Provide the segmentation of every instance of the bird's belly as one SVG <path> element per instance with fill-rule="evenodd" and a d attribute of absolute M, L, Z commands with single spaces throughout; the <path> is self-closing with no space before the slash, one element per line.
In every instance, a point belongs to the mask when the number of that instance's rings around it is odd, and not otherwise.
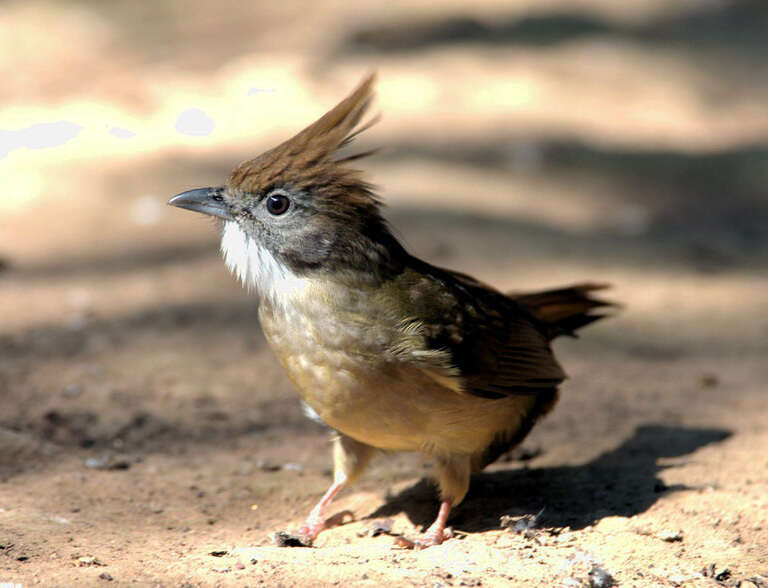
<path fill-rule="evenodd" d="M 339 378 L 330 377 L 326 386 L 318 386 L 315 392 L 304 397 L 306 401 L 332 427 L 360 441 L 382 449 L 420 451 L 429 454 L 475 454 L 487 448 L 501 431 L 516 431 L 536 402 L 533 396 L 487 399 L 457 392 L 439 385 L 419 371 L 391 365 L 373 375 L 367 373 L 359 377 L 351 369 Z"/>
<path fill-rule="evenodd" d="M 503 431 L 514 432 L 532 409 L 536 400 L 531 396 L 520 396 L 491 400 L 457 392 L 442 386 L 418 368 L 392 359 L 377 345 L 375 335 L 364 337 L 347 329 L 343 332 L 354 337 L 350 340 L 312 324 L 287 324 L 262 314 L 262 322 L 267 339 L 305 402 L 331 427 L 364 443 L 386 450 L 420 451 L 431 454 L 465 453 L 470 454 L 481 452 Z"/>

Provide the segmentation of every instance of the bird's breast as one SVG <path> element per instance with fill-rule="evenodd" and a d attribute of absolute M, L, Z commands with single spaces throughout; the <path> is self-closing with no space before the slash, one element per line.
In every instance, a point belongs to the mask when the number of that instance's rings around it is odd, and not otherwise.
<path fill-rule="evenodd" d="M 291 304 L 276 305 L 264 300 L 260 307 L 260 316 L 265 336 L 290 378 L 307 404 L 330 426 L 353 436 L 357 430 L 374 431 L 381 425 L 381 413 L 385 413 L 385 420 L 392 417 L 392 410 L 387 411 L 379 398 L 384 381 L 391 378 L 392 358 L 388 349 L 393 332 L 382 322 L 371 321 L 355 299 L 338 292 L 330 292 L 315 288 L 308 296 L 293 300 Z M 403 445 L 402 439 L 380 440 L 377 445 Z M 405 449 L 405 447 L 390 447 L 394 449 Z"/>
<path fill-rule="evenodd" d="M 329 403 L 335 401 L 334 394 L 337 389 L 355 388 L 356 380 L 363 376 L 362 372 L 374 370 L 377 364 L 385 359 L 388 341 L 385 327 L 371 323 L 355 299 L 343 291 L 333 290 L 320 284 L 311 284 L 302 292 L 278 304 L 264 299 L 260 306 L 260 317 L 265 336 L 291 378 L 307 401 L 313 404 L 312 397 L 326 395 Z"/>
<path fill-rule="evenodd" d="M 398 359 L 390 350 L 396 327 L 374 311 L 369 316 L 358 296 L 335 292 L 333 296 L 322 288 L 309 288 L 305 297 L 295 297 L 292 303 L 278 306 L 262 300 L 260 315 L 265 336 L 305 402 L 330 426 L 360 441 L 382 449 L 421 451 L 429 453 L 475 453 L 487 447 L 499 431 L 515 430 L 533 404 L 533 397 L 523 397 L 489 400 L 458 392 L 442 385 L 426 372 Z"/>

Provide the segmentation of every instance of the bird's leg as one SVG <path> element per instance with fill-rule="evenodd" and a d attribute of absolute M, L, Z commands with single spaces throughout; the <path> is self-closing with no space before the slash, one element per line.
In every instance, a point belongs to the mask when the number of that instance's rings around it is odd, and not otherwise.
<path fill-rule="evenodd" d="M 426 531 L 423 538 L 419 543 L 421 547 L 426 547 L 434 545 L 438 545 L 442 543 L 445 537 L 445 530 L 446 524 L 452 505 L 451 499 L 445 499 L 441 502 L 439 511 L 435 520 Z"/>
<path fill-rule="evenodd" d="M 438 514 L 435 520 L 425 532 L 421 540 L 412 541 L 402 537 L 398 538 L 396 544 L 408 548 L 422 549 L 442 543 L 446 537 L 446 523 L 452 507 L 462 501 L 468 489 L 471 470 L 470 457 L 463 455 L 439 456 L 436 461 L 436 476 L 441 495 L 441 502 Z"/>
<path fill-rule="evenodd" d="M 321 499 L 313 508 L 305 521 L 298 531 L 298 535 L 310 542 L 314 540 L 320 532 L 331 525 L 327 523 L 324 514 L 327 507 L 332 501 L 335 496 L 343 489 L 347 482 L 344 480 L 334 480 L 334 482 L 329 488 Z"/>
<path fill-rule="evenodd" d="M 325 511 L 334 498 L 345 486 L 354 482 L 364 470 L 375 452 L 375 448 L 357 441 L 340 433 L 334 440 L 334 481 L 325 494 L 312 510 L 304 523 L 299 529 L 298 534 L 304 541 L 310 544 L 322 530 L 340 524 L 344 516 L 353 514 L 348 511 L 344 511 L 328 519 L 325 518 Z"/>

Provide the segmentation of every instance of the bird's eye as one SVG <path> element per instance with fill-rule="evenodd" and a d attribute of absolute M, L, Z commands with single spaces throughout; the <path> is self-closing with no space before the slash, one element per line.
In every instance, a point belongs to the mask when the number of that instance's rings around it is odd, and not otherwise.
<path fill-rule="evenodd" d="M 290 203 L 289 198 L 281 194 L 271 194 L 266 199 L 266 207 L 269 213 L 273 215 L 281 215 L 288 210 Z"/>

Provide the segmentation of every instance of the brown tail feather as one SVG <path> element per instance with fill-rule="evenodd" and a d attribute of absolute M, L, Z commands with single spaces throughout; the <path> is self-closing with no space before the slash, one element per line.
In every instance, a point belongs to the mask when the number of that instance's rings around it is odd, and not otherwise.
<path fill-rule="evenodd" d="M 509 296 L 515 300 L 536 318 L 552 328 L 551 337 L 553 338 L 559 335 L 568 335 L 575 336 L 575 331 L 594 321 L 609 315 L 603 314 L 592 314 L 593 309 L 604 307 L 616 307 L 614 303 L 591 297 L 593 291 L 608 288 L 608 284 L 588 283 L 582 283 L 567 287 L 553 290 L 521 294 L 511 292 Z"/>

